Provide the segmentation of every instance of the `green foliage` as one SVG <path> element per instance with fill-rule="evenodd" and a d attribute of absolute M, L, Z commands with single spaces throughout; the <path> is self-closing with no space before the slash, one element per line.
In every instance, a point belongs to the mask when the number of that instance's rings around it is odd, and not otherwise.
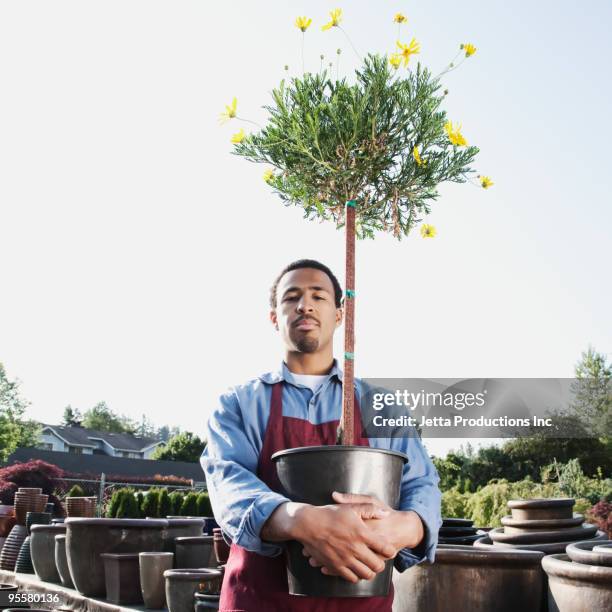
<path fill-rule="evenodd" d="M 182 493 L 178 491 L 174 491 L 169 496 L 172 507 L 171 513 L 168 513 L 176 516 L 180 515 L 184 497 Z"/>
<path fill-rule="evenodd" d="M 24 420 L 24 414 L 30 402 L 21 397 L 17 380 L 12 381 L 8 379 L 4 366 L 0 362 L 0 463 L 5 462 L 11 453 L 19 447 L 33 447 L 37 444 L 40 431 L 40 426 L 32 420 Z"/>
<path fill-rule="evenodd" d="M 62 426 L 71 427 L 81 425 L 82 417 L 78 409 L 73 409 L 69 404 L 64 410 L 62 422 Z"/>
<path fill-rule="evenodd" d="M 201 440 L 198 436 L 190 432 L 182 432 L 169 439 L 167 445 L 163 447 L 159 447 L 154 451 L 153 458 L 159 460 L 183 461 L 197 463 L 200 458 L 205 446 L 205 442 Z"/>
<path fill-rule="evenodd" d="M 119 518 L 119 510 L 123 504 L 123 508 L 122 512 L 127 512 L 131 507 L 131 503 L 128 499 L 126 502 L 126 498 L 130 497 L 134 497 L 134 493 L 132 489 L 128 488 L 121 488 L 114 491 L 108 504 L 106 512 L 106 518 Z"/>
<path fill-rule="evenodd" d="M 212 517 L 213 515 L 212 509 L 210 501 L 208 492 L 203 492 L 197 495 L 197 515 L 205 517 Z"/>
<path fill-rule="evenodd" d="M 68 492 L 66 496 L 67 497 L 84 497 L 85 493 L 83 489 L 78 484 L 74 484 Z"/>
<path fill-rule="evenodd" d="M 144 517 L 159 518 L 159 507 L 160 489 L 153 488 L 148 490 L 144 496 L 144 500 L 142 506 L 142 512 Z"/>
<path fill-rule="evenodd" d="M 173 515 L 173 508 L 167 488 L 162 488 L 159 494 L 158 507 L 158 517 L 164 518 L 169 515 Z"/>
<path fill-rule="evenodd" d="M 145 500 L 144 495 L 142 491 L 138 491 L 136 494 L 136 501 L 138 506 L 139 512 L 139 518 L 146 518 L 146 517 L 143 512 L 144 498 Z"/>
<path fill-rule="evenodd" d="M 120 416 L 115 413 L 107 406 L 106 402 L 100 402 L 92 408 L 86 411 L 83 415 L 82 422 L 82 426 L 86 428 L 114 433 L 134 433 L 135 427 L 132 421 L 128 418 L 124 416 Z"/>
<path fill-rule="evenodd" d="M 357 237 L 373 238 L 376 231 L 388 231 L 398 238 L 408 233 L 430 210 L 430 203 L 438 198 L 438 185 L 444 181 L 463 182 L 471 171 L 469 167 L 478 151 L 477 147 L 457 147 L 451 144 L 444 129 L 447 114 L 439 108 L 444 98 L 439 80 L 419 64 L 403 78 L 395 75 L 384 56 L 369 54 L 355 74 L 355 84 L 349 84 L 346 79 L 334 82 L 325 71 L 320 74 L 307 73 L 287 84 L 284 79 L 272 93 L 273 104 L 265 107 L 270 113 L 268 123 L 259 133 L 250 135 L 234 147 L 234 153 L 251 161 L 271 164 L 279 171 L 268 181 L 286 205 L 303 206 L 306 218 L 333 220 L 339 228 L 343 225 L 346 200 L 356 200 Z M 418 166 L 412 154 L 416 145 L 426 164 Z"/>
<path fill-rule="evenodd" d="M 124 489 L 120 499 L 119 505 L 116 514 L 115 518 L 140 518 L 140 510 L 133 490 L 129 489 Z"/>
<path fill-rule="evenodd" d="M 198 495 L 193 492 L 189 492 L 185 497 L 182 503 L 180 510 L 180 515 L 185 516 L 198 516 Z"/>
<path fill-rule="evenodd" d="M 467 507 L 467 502 L 470 496 L 469 493 L 460 492 L 455 488 L 444 491 L 442 494 L 441 509 L 442 517 L 462 518 L 466 518 L 468 514 Z"/>

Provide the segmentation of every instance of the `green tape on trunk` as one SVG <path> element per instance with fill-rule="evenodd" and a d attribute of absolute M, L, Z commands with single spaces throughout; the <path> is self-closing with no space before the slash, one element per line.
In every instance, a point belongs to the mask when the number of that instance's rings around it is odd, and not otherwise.
<path fill-rule="evenodd" d="M 354 353 L 350 352 L 346 352 L 344 353 L 345 359 L 350 360 L 354 360 Z"/>
<path fill-rule="evenodd" d="M 356 206 L 356 201 L 354 200 L 350 200 L 346 202 L 346 206 L 349 207 L 355 208 Z"/>
<path fill-rule="evenodd" d="M 346 292 L 346 297 L 349 298 L 354 298 L 355 296 L 355 291 L 350 289 L 347 289 Z"/>

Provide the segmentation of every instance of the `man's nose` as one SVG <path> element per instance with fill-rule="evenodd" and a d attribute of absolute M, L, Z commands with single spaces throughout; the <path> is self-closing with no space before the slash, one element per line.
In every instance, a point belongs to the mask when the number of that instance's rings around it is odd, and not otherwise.
<path fill-rule="evenodd" d="M 309 312 L 313 312 L 313 307 L 312 302 L 310 299 L 303 297 L 298 302 L 297 307 L 297 311 L 301 313 Z"/>

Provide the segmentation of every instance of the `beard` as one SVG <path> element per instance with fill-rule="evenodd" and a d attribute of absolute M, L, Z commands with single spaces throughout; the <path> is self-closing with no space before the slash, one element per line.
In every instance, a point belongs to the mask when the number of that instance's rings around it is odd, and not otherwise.
<path fill-rule="evenodd" d="M 299 352 L 306 353 L 313 353 L 317 351 L 319 347 L 319 338 L 308 336 L 310 335 L 298 332 L 299 335 L 295 338 L 293 338 L 294 343 Z"/>

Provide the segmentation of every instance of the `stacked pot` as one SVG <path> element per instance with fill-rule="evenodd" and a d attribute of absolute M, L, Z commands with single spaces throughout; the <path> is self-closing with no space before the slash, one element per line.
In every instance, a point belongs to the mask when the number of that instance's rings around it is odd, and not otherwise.
<path fill-rule="evenodd" d="M 501 519 L 503 527 L 490 530 L 488 535 L 474 542 L 476 547 L 508 547 L 541 551 L 548 554 L 563 553 L 568 543 L 590 539 L 597 540 L 606 539 L 605 533 L 598 531 L 597 526 L 586 523 L 582 515 L 573 513 L 574 499 L 568 498 L 555 498 L 549 499 L 513 500 L 507 502 L 512 514 Z"/>
<path fill-rule="evenodd" d="M 97 504 L 97 498 L 94 496 L 90 497 L 67 497 L 65 501 L 66 513 L 68 517 L 81 517 L 92 518 L 96 516 Z"/>
<path fill-rule="evenodd" d="M 443 518 L 443 523 L 440 529 L 438 540 L 439 544 L 460 545 L 472 545 L 478 539 L 485 535 L 485 532 L 477 530 L 473 525 L 473 521 L 469 519 L 455 518 Z"/>
<path fill-rule="evenodd" d="M 548 577 L 548 600 L 549 612 L 585 612 L 612 610 L 612 541 L 590 541 L 571 543 L 566 548 L 566 554 L 555 554 L 544 557 L 541 564 Z"/>

